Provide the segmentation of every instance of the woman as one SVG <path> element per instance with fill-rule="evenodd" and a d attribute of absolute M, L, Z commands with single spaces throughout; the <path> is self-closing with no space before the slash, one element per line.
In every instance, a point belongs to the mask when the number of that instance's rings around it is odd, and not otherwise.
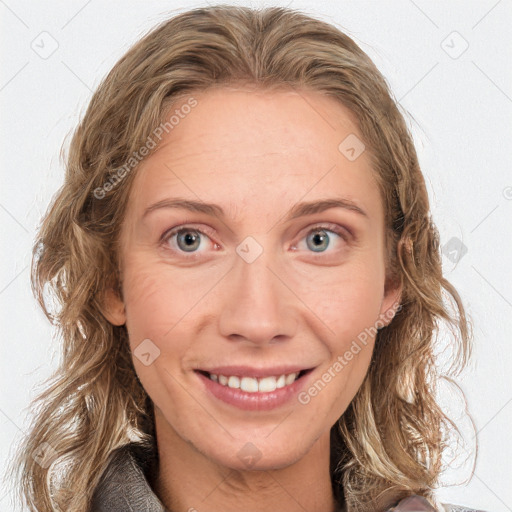
<path fill-rule="evenodd" d="M 455 506 L 438 503 L 433 492 L 441 472 L 446 427 L 453 426 L 433 398 L 438 376 L 432 347 L 438 322 L 444 319 L 458 334 L 454 369 L 464 367 L 470 355 L 468 324 L 459 294 L 442 275 L 438 232 L 430 217 L 428 197 L 411 137 L 381 74 L 360 47 L 335 27 L 286 8 L 258 10 L 223 5 L 192 10 L 166 21 L 137 43 L 115 66 L 97 90 L 70 144 L 66 180 L 44 219 L 34 256 L 33 285 L 45 313 L 61 329 L 64 346 L 62 365 L 40 400 L 42 406 L 19 456 L 20 488 L 31 510 L 265 511 L 274 508 L 283 511 L 407 511 L 458 510 Z M 453 317 L 443 301 L 443 289 L 455 301 L 458 315 Z M 61 308 L 51 312 L 47 291 Z"/>

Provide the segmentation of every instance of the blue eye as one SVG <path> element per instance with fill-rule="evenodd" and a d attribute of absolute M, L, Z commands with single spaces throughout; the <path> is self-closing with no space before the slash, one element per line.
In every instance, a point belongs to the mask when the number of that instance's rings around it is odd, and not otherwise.
<path fill-rule="evenodd" d="M 174 252 L 186 253 L 190 254 L 189 258 L 195 258 L 201 245 L 201 235 L 209 238 L 213 237 L 213 230 L 205 229 L 199 229 L 194 227 L 182 225 L 167 232 L 162 236 L 161 241 L 169 249 Z M 308 249 L 315 253 L 324 253 L 332 244 L 332 235 L 334 234 L 336 238 L 347 242 L 347 231 L 339 225 L 329 223 L 316 226 L 309 230 L 304 238 Z M 175 240 L 171 245 L 170 241 L 175 238 Z M 296 245 L 291 248 L 297 250 Z"/>
<path fill-rule="evenodd" d="M 185 229 L 178 232 L 177 243 L 180 248 L 187 252 L 193 251 L 199 247 L 200 243 L 198 232 L 195 230 Z M 194 232 L 196 234 L 190 234 Z"/>
<path fill-rule="evenodd" d="M 196 252 L 200 245 L 201 241 L 200 239 L 201 235 L 208 237 L 212 235 L 212 233 L 195 228 L 184 226 L 179 227 L 171 230 L 162 236 L 162 242 L 166 243 L 177 235 L 176 238 L 176 244 L 179 250 L 188 253 L 192 253 Z M 176 252 L 176 249 L 172 248 L 170 249 Z"/>
<path fill-rule="evenodd" d="M 326 230 L 315 229 L 315 230 L 309 233 L 306 238 L 308 246 L 315 252 L 323 251 L 325 249 L 329 246 L 330 239 L 328 235 L 328 231 Z M 311 242 L 311 245 L 308 243 Z"/>
<path fill-rule="evenodd" d="M 340 238 L 345 241 L 347 241 L 347 237 L 343 228 L 334 224 L 329 224 L 327 225 L 318 225 L 309 230 L 305 238 L 307 247 L 312 251 L 317 253 L 320 252 L 325 252 L 332 244 L 331 236 L 329 236 L 329 233 L 334 234 L 336 238 Z"/>

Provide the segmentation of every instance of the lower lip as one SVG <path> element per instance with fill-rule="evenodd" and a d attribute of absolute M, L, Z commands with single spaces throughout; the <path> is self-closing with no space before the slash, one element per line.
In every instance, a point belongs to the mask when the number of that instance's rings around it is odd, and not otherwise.
<path fill-rule="evenodd" d="M 256 392 L 250 393 L 239 389 L 235 389 L 222 385 L 199 372 L 195 372 L 203 382 L 207 391 L 217 398 L 224 402 L 244 410 L 261 411 L 265 411 L 273 409 L 283 405 L 295 397 L 304 386 L 313 370 L 309 371 L 296 380 L 291 384 L 275 390 L 271 392 Z"/>

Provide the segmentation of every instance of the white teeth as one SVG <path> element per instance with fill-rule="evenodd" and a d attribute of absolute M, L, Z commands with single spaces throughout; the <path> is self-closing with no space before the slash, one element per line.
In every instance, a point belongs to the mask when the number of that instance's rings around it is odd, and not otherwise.
<path fill-rule="evenodd" d="M 298 374 L 296 373 L 292 373 L 294 374 L 290 374 L 285 377 L 285 384 L 288 385 L 289 385 L 293 383 L 295 379 Z"/>
<path fill-rule="evenodd" d="M 239 377 L 235 376 L 230 376 L 228 379 L 228 387 L 236 389 L 240 388 L 240 381 Z"/>
<path fill-rule="evenodd" d="M 247 392 L 257 392 L 258 390 L 258 380 L 254 378 L 248 377 L 242 377 L 240 385 L 240 389 Z"/>
<path fill-rule="evenodd" d="M 244 377 L 240 378 L 236 376 L 228 376 L 212 374 L 209 374 L 210 379 L 219 383 L 222 385 L 235 389 L 240 389 L 243 391 L 251 393 L 258 392 L 271 392 L 291 384 L 297 379 L 299 372 L 295 372 L 287 375 L 281 375 L 277 377 L 271 376 L 258 379 L 251 377 Z"/>
<path fill-rule="evenodd" d="M 259 380 L 258 389 L 261 392 L 270 392 L 275 390 L 277 386 L 277 382 L 276 377 L 270 376 L 272 377 L 266 377 Z"/>

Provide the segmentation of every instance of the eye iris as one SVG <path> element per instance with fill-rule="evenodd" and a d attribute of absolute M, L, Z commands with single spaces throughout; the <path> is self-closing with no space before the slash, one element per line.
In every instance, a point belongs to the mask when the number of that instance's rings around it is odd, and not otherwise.
<path fill-rule="evenodd" d="M 179 248 L 190 253 L 199 247 L 200 237 L 196 230 L 182 230 L 177 233 L 177 241 Z M 328 246 L 330 240 L 326 230 L 320 229 L 311 232 L 307 237 L 307 244 L 310 249 L 316 252 L 324 251 Z M 309 244 L 312 239 L 315 245 Z"/>
<path fill-rule="evenodd" d="M 196 249 L 199 245 L 199 236 L 196 231 L 186 230 L 188 231 L 179 232 L 177 237 L 177 241 L 180 248 L 185 251 L 190 252 Z M 186 245 L 182 246 L 180 242 L 185 241 L 185 245 L 191 242 L 195 245 Z"/>
<path fill-rule="evenodd" d="M 329 243 L 329 237 L 325 230 L 317 230 L 308 235 L 307 239 L 309 248 L 316 252 L 323 250 L 327 248 Z M 310 240 L 314 240 L 315 243 L 320 242 L 320 243 L 325 242 L 323 246 L 310 246 L 309 243 Z"/>

